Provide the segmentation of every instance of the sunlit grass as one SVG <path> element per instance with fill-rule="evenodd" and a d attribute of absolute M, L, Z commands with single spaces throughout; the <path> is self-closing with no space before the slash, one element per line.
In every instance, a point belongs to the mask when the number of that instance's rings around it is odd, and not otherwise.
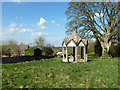
<path fill-rule="evenodd" d="M 88 59 L 92 60 L 92 61 L 85 63 L 66 63 L 62 62 L 62 58 L 58 58 L 48 59 L 37 61 L 24 62 L 12 64 L 3 64 L 2 67 L 3 72 L 2 73 L 2 87 L 5 88 L 46 88 L 117 88 L 118 86 L 118 59 L 120 59 L 120 58 L 112 58 L 108 59 L 92 58 L 91 57 Z"/>

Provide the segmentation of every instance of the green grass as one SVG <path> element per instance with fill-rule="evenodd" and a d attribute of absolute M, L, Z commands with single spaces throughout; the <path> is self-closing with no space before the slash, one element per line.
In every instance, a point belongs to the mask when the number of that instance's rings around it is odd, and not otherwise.
<path fill-rule="evenodd" d="M 120 59 L 120 58 L 112 58 L 108 59 L 92 58 L 92 57 L 88 59 L 91 59 L 92 61 L 91 62 L 83 63 L 66 63 L 62 62 L 62 58 L 44 59 L 46 60 L 34 61 L 26 62 L 11 64 L 6 64 L 2 65 L 2 71 L 3 69 L 2 76 L 2 88 L 20 88 L 22 85 L 24 89 L 25 88 L 118 88 L 118 59 Z"/>

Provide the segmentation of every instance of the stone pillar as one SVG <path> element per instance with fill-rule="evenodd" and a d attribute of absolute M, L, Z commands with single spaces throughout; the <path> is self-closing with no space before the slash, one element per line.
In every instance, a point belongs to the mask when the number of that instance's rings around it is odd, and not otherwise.
<path fill-rule="evenodd" d="M 84 59 L 86 59 L 86 46 L 84 46 Z"/>
<path fill-rule="evenodd" d="M 66 61 L 68 61 L 68 47 L 66 47 Z"/>
<path fill-rule="evenodd" d="M 64 60 L 64 46 L 63 48 L 63 62 Z"/>
<path fill-rule="evenodd" d="M 77 45 L 75 48 L 75 61 L 77 61 Z"/>
<path fill-rule="evenodd" d="M 81 47 L 81 58 L 83 58 L 83 47 Z"/>
<path fill-rule="evenodd" d="M 87 51 L 87 44 L 86 46 L 86 62 L 88 58 Z"/>
<path fill-rule="evenodd" d="M 75 62 L 75 47 L 73 47 L 73 56 Z"/>

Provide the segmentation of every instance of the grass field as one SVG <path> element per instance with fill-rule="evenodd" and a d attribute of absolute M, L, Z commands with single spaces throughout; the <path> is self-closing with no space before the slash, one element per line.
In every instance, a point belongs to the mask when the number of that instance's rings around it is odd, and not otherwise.
<path fill-rule="evenodd" d="M 92 61 L 85 63 L 66 63 L 62 62 L 62 58 L 54 58 L 50 59 L 47 59 L 43 60 L 26 62 L 11 64 L 3 64 L 2 67 L 3 72 L 2 73 L 2 88 L 21 88 L 19 87 L 28 88 L 118 88 L 118 61 L 120 58 L 101 59 L 99 58 L 88 58 L 92 60 Z"/>

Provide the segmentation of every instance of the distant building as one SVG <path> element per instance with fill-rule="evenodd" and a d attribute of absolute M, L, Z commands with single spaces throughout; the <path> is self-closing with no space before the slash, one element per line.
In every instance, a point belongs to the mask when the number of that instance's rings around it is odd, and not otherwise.
<path fill-rule="evenodd" d="M 18 45 L 14 46 L 15 47 L 11 50 L 13 51 L 13 56 L 17 56 L 19 52 L 19 55 L 23 55 L 22 56 L 24 55 L 24 50 L 29 48 L 29 45 Z"/>
<path fill-rule="evenodd" d="M 20 48 L 22 56 L 24 54 L 24 50 L 29 48 L 29 45 L 18 45 L 19 49 Z"/>

